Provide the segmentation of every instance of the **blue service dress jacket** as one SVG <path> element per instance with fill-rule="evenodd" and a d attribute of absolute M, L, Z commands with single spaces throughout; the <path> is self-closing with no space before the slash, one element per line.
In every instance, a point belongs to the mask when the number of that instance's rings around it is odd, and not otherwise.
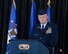
<path fill-rule="evenodd" d="M 34 25 L 32 32 L 32 38 L 37 40 L 44 44 L 48 49 L 49 49 L 54 46 L 56 45 L 58 38 L 58 30 L 56 25 L 54 24 L 52 24 L 48 22 L 45 27 L 44 30 L 41 29 L 41 25 L 39 24 Z"/>

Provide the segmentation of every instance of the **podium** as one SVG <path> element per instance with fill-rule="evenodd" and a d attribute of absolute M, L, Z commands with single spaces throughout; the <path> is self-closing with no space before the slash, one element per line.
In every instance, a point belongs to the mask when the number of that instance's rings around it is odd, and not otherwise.
<path fill-rule="evenodd" d="M 47 47 L 45 46 L 40 42 L 36 40 L 13 40 L 15 41 L 10 41 L 10 54 L 49 54 L 49 51 Z"/>

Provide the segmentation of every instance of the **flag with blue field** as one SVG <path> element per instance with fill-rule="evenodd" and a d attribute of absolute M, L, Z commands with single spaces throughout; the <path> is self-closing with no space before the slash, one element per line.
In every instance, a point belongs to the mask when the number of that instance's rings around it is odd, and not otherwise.
<path fill-rule="evenodd" d="M 36 22 L 36 5 L 35 1 L 32 0 L 31 10 L 30 15 L 30 22 L 29 33 L 29 38 L 31 38 L 32 32 L 33 27 Z"/>
<path fill-rule="evenodd" d="M 48 19 L 49 22 L 51 22 L 50 13 L 50 7 L 48 5 L 47 9 Z"/>
<path fill-rule="evenodd" d="M 11 10 L 10 15 L 8 28 L 7 41 L 7 47 L 6 54 L 9 54 L 10 52 L 10 42 L 11 40 L 15 40 L 16 38 L 17 30 L 16 26 L 17 28 L 16 19 L 16 7 L 15 0 L 12 0 Z"/>
<path fill-rule="evenodd" d="M 50 0 L 48 0 L 47 6 L 48 4 L 47 11 L 48 17 L 48 21 L 51 22 L 51 20 L 50 9 L 51 8 L 50 3 L 51 3 Z"/>

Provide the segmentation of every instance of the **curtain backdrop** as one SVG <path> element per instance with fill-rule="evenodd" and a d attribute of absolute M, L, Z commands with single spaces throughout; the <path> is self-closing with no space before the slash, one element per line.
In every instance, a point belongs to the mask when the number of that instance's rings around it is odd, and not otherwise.
<path fill-rule="evenodd" d="M 68 1 L 66 0 L 51 0 L 51 22 L 57 24 L 58 26 L 59 34 L 57 48 L 58 46 L 58 54 L 62 54 L 62 53 L 65 54 L 66 54 L 65 46 L 68 45 L 66 44 L 68 36 L 67 38 L 67 36 L 68 34 L 66 33 L 67 29 L 67 11 L 68 7 L 67 6 L 68 4 L 67 3 Z M 18 30 L 17 39 L 28 39 L 28 33 L 29 27 L 30 13 L 30 9 L 32 0 L 16 0 L 17 10 L 16 8 L 17 21 L 18 27 L 17 28 Z M 0 0 L 0 52 L 1 54 L 5 54 L 6 48 L 7 37 L 8 27 L 10 15 L 10 11 L 12 2 L 12 0 Z M 37 8 L 37 13 L 38 11 L 38 10 L 43 8 L 47 8 L 47 0 L 33 0 L 36 2 Z M 63 49 L 63 52 L 61 53 L 59 50 L 59 48 Z M 38 24 L 38 19 L 37 22 Z"/>

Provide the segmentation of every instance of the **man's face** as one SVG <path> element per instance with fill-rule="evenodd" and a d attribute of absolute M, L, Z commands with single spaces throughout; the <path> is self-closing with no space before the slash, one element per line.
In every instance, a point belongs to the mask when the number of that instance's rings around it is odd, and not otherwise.
<path fill-rule="evenodd" d="M 39 20 L 41 24 L 45 24 L 48 20 L 48 15 L 46 14 L 42 15 L 38 15 L 38 20 Z"/>

